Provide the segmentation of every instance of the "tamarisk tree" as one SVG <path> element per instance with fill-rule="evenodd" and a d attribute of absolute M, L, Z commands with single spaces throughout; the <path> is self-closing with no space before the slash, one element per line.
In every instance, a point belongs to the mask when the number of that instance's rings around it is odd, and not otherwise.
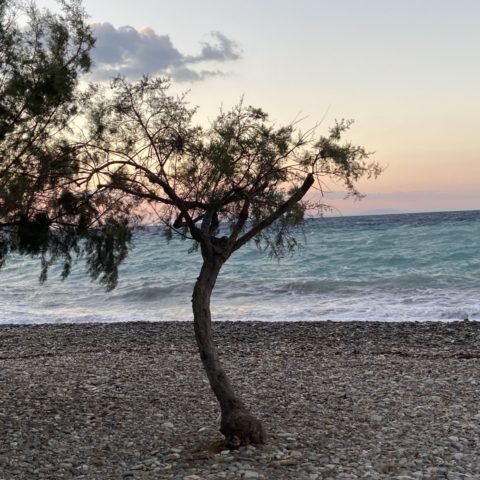
<path fill-rule="evenodd" d="M 72 262 L 72 253 L 85 255 L 92 276 L 100 276 L 105 283 L 113 283 L 116 270 L 111 265 L 116 265 L 125 257 L 130 236 L 126 220 L 121 216 L 128 211 L 125 196 L 118 198 L 75 188 L 79 165 L 76 146 L 72 142 L 72 127 L 79 114 L 86 95 L 78 86 L 82 75 L 88 72 L 91 66 L 90 53 L 95 42 L 79 0 L 60 0 L 60 13 L 39 9 L 32 3 L 13 0 L 0 0 L 0 267 L 4 264 L 10 252 L 38 256 L 42 259 L 42 279 L 46 278 L 48 265 L 61 258 L 64 262 L 63 276 L 68 275 Z M 96 268 L 100 257 L 109 274 Z"/>
<path fill-rule="evenodd" d="M 266 113 L 259 109 L 240 105 L 227 112 L 221 112 L 207 129 L 193 124 L 194 109 L 190 108 L 183 97 L 170 95 L 168 81 L 146 77 L 134 84 L 121 79 L 114 80 L 108 93 L 98 93 L 89 108 L 88 127 L 84 132 L 82 160 L 77 184 L 99 195 L 127 195 L 152 208 L 171 233 L 191 238 L 199 248 L 204 263 L 194 286 L 192 299 L 195 335 L 201 358 L 212 389 L 221 407 L 221 431 L 231 445 L 265 442 L 263 425 L 249 411 L 232 386 L 223 369 L 212 336 L 210 301 L 212 292 L 222 267 L 233 253 L 252 240 L 278 258 L 297 244 L 290 228 L 301 222 L 306 210 L 314 206 L 305 201 L 306 193 L 316 188 L 321 191 L 327 179 L 342 183 L 349 195 L 358 196 L 355 184 L 362 176 L 376 176 L 380 171 L 379 165 L 368 160 L 369 155 L 364 148 L 340 141 L 341 135 L 350 126 L 350 122 L 339 122 L 324 136 L 314 140 L 312 134 L 300 135 L 294 125 L 278 126 L 270 122 Z"/>

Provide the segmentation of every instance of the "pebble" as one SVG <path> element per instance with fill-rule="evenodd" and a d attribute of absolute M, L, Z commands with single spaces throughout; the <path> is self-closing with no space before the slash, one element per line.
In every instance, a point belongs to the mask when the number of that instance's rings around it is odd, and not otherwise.
<path fill-rule="evenodd" d="M 67 478 L 114 480 L 122 479 L 157 480 L 278 480 L 342 480 L 371 479 L 427 480 L 431 479 L 470 480 L 480 479 L 480 455 L 477 449 L 480 433 L 477 385 L 480 349 L 480 325 L 476 322 L 461 323 L 385 324 L 350 322 L 245 324 L 217 323 L 213 324 L 218 347 L 234 387 L 244 393 L 244 400 L 264 422 L 269 438 L 267 445 L 242 447 L 232 451 L 222 447 L 218 424 L 219 409 L 204 377 L 190 323 L 145 324 L 0 326 L 0 424 L 0 477 L 10 480 Z"/>

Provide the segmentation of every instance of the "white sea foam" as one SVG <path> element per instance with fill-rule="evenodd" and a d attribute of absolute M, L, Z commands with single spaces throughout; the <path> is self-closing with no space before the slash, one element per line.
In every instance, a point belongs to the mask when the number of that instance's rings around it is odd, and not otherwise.
<path fill-rule="evenodd" d="M 252 245 L 234 254 L 226 264 L 218 280 L 212 300 L 213 315 L 216 320 L 301 321 L 333 320 L 338 321 L 357 320 L 408 321 L 480 319 L 480 211 L 447 213 L 318 219 L 307 221 L 304 230 L 306 241 L 302 250 L 280 262 L 270 261 Z M 59 268 L 52 270 L 45 285 L 38 285 L 39 263 L 35 259 L 11 257 L 0 274 L 0 323 L 33 323 L 191 320 L 191 291 L 200 268 L 199 252 L 188 255 L 189 243 L 174 239 L 169 245 L 157 229 L 148 229 L 137 233 L 134 249 L 121 269 L 119 286 L 112 293 L 106 293 L 88 280 L 81 262 L 75 267 L 71 276 L 65 282 L 59 281 Z"/>

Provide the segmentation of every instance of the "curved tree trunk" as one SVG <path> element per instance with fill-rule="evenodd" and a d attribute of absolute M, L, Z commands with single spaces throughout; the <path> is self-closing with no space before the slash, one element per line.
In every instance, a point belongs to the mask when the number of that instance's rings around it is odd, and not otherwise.
<path fill-rule="evenodd" d="M 199 350 L 201 359 L 213 391 L 220 404 L 221 410 L 221 426 L 220 430 L 227 440 L 227 446 L 233 448 L 251 443 L 265 443 L 265 433 L 261 422 L 250 414 L 239 397 L 235 393 L 220 363 L 218 353 L 212 337 L 210 304 L 211 294 L 217 278 L 224 261 L 216 256 L 205 259 L 199 276 L 195 284 L 192 299 L 195 335 Z"/>

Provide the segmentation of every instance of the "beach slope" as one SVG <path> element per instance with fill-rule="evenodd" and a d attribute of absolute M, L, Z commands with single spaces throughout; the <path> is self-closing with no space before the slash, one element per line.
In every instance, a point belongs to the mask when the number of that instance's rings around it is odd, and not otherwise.
<path fill-rule="evenodd" d="M 480 325 L 475 322 L 435 323 L 316 322 L 312 323 L 214 323 L 216 340 L 229 375 L 251 409 L 262 419 L 269 435 L 268 445 L 231 452 L 223 450 L 218 425 L 219 409 L 206 381 L 197 352 L 190 322 L 171 323 L 140 323 L 16 326 L 0 326 L 0 479 L 80 478 L 89 479 L 262 479 L 447 478 L 480 478 L 480 374 Z"/>

